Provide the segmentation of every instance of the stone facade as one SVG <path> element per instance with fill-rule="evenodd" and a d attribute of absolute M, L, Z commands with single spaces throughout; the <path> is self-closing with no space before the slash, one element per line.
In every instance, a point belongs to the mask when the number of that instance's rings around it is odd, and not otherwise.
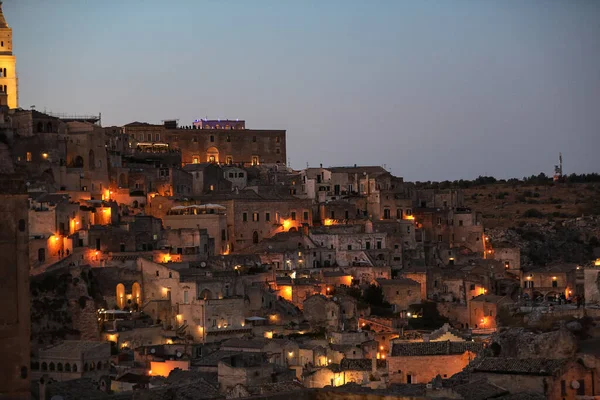
<path fill-rule="evenodd" d="M 408 310 L 409 306 L 413 304 L 418 304 L 422 302 L 421 291 L 421 285 L 417 282 L 411 279 L 403 278 L 398 279 L 378 279 L 377 283 L 382 289 L 385 300 L 391 304 L 392 304 L 396 312 L 400 312 Z"/>
<path fill-rule="evenodd" d="M 481 344 L 469 342 L 446 342 L 399 343 L 393 344 L 391 354 L 387 359 L 388 363 L 389 383 L 428 383 L 439 374 L 443 378 L 448 378 L 464 369 L 471 361 L 475 359 L 476 355 L 482 348 Z"/>
<path fill-rule="evenodd" d="M 30 317 L 28 239 L 28 202 L 22 177 L 11 178 L 5 174 L 0 181 L 0 217 L 3 222 L 3 227 L 0 231 L 0 268 L 2 279 L 0 279 L 0 302 L 4 305 L 0 314 L 1 325 L 0 330 L 0 352 L 3 356 L 3 362 L 0 368 L 0 399 L 29 399 L 30 361 Z"/>
<path fill-rule="evenodd" d="M 286 164 L 286 130 L 220 129 L 190 129 L 194 126 L 174 128 L 161 125 L 153 125 L 142 123 L 133 123 L 124 126 L 125 133 L 134 137 L 138 140 L 146 140 L 149 134 L 153 141 L 158 138 L 172 147 L 181 151 L 182 163 L 187 164 L 209 162 L 228 164 L 258 165 L 263 164 Z"/>
<path fill-rule="evenodd" d="M 98 377 L 108 374 L 110 367 L 109 362 L 111 354 L 110 349 L 110 344 L 91 341 L 64 341 L 63 343 L 40 350 L 38 358 L 39 370 L 34 373 L 38 378 L 42 375 L 46 375 L 58 381 L 76 379 L 84 376 L 89 377 Z"/>

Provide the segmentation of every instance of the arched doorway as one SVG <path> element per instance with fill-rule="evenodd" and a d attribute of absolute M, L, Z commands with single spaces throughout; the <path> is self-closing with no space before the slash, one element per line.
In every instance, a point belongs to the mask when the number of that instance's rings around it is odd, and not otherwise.
<path fill-rule="evenodd" d="M 259 236 L 257 231 L 254 231 L 253 234 L 253 243 L 255 244 L 259 243 Z"/>
<path fill-rule="evenodd" d="M 199 299 L 208 300 L 212 299 L 213 297 L 211 290 L 205 289 L 200 293 Z"/>
<path fill-rule="evenodd" d="M 95 158 L 94 151 L 92 150 L 89 151 L 88 167 L 91 171 L 92 170 L 95 168 Z"/>
<path fill-rule="evenodd" d="M 141 307 L 141 300 L 142 302 L 141 295 L 141 287 L 139 283 L 138 282 L 134 282 L 132 286 L 132 298 L 135 304 L 136 304 Z"/>
<path fill-rule="evenodd" d="M 214 163 L 218 163 L 219 161 L 219 152 L 217 148 L 213 146 L 207 149 L 207 162 Z"/>
<path fill-rule="evenodd" d="M 117 306 L 121 309 L 123 309 L 125 305 L 125 286 L 121 283 L 119 283 L 116 287 L 116 302 Z"/>

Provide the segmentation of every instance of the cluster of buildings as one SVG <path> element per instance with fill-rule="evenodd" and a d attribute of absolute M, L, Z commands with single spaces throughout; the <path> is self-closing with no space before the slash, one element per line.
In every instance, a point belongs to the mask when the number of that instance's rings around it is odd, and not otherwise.
<path fill-rule="evenodd" d="M 245 121 L 200 119 L 184 126 L 174 119 L 155 124 L 135 122 L 122 126 L 101 127 L 99 116 L 59 116 L 19 108 L 10 30 L 0 11 L 0 84 L 0 215 L 5 223 L 0 231 L 2 303 L 0 347 L 6 361 L 0 367 L 0 398 L 50 398 L 54 395 L 97 398 L 166 398 L 192 392 L 203 398 L 269 397 L 289 392 L 309 399 L 327 392 L 330 397 L 410 395 L 419 398 L 468 398 L 475 388 L 489 391 L 487 399 L 527 392 L 564 400 L 599 394 L 595 364 L 578 359 L 526 359 L 497 357 L 491 344 L 502 314 L 526 301 L 533 310 L 537 305 L 570 303 L 587 290 L 585 274 L 594 268 L 562 264 L 534 268 L 521 266 L 519 247 L 486 236 L 480 213 L 465 206 L 463 191 L 422 189 L 376 166 L 311 167 L 296 171 L 286 164 L 286 130 L 248 130 Z M 59 323 L 54 311 L 64 306 L 68 316 Z M 48 313 L 38 310 L 43 303 L 51 305 Z"/>

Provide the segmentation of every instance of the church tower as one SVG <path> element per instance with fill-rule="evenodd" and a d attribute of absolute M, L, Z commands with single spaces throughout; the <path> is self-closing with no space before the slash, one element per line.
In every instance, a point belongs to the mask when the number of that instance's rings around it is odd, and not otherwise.
<path fill-rule="evenodd" d="M 18 108 L 18 81 L 16 73 L 16 58 L 12 52 L 12 30 L 8 25 L 2 11 L 2 3 L 0 0 L 0 92 L 6 93 L 9 107 L 12 108 Z"/>

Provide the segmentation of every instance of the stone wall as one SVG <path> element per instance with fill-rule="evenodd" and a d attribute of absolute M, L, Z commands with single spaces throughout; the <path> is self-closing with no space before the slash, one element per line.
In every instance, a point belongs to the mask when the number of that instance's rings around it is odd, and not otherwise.
<path fill-rule="evenodd" d="M 99 340 L 100 336 L 100 330 L 97 318 L 96 307 L 92 299 L 88 298 L 84 308 L 81 308 L 79 302 L 73 302 L 69 304 L 68 311 L 72 318 L 72 325 L 74 329 L 80 332 L 79 338 L 82 340 L 91 340 L 89 341 Z"/>
<path fill-rule="evenodd" d="M 475 354 L 468 351 L 462 354 L 426 356 L 392 356 L 388 357 L 388 371 L 390 383 L 407 383 L 408 375 L 411 375 L 411 383 L 428 383 L 439 374 L 443 378 L 448 378 L 461 371 L 475 358 Z"/>
<path fill-rule="evenodd" d="M 456 322 L 465 326 L 469 323 L 469 311 L 466 305 L 460 305 L 456 303 L 444 302 L 440 302 L 435 304 L 440 315 L 447 318 L 452 322 Z"/>

